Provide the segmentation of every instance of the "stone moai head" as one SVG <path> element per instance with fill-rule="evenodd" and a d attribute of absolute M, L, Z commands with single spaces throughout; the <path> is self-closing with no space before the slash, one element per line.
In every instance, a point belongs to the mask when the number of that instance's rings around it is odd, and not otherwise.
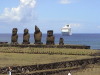
<path fill-rule="evenodd" d="M 61 38 L 59 40 L 59 45 L 64 45 L 64 40 L 65 39 Z"/>
<path fill-rule="evenodd" d="M 41 41 L 42 37 L 42 33 L 39 28 L 35 25 L 35 29 L 34 36 L 34 40 L 35 40 L 34 44 L 43 44 Z"/>
<path fill-rule="evenodd" d="M 53 35 L 53 30 L 48 30 L 47 32 L 46 45 L 54 45 L 55 43 L 54 44 L 55 37 Z"/>
<path fill-rule="evenodd" d="M 29 29 L 28 31 L 28 29 L 24 29 L 24 34 L 28 34 Z"/>
<path fill-rule="evenodd" d="M 39 28 L 35 25 L 35 33 L 41 32 Z"/>
<path fill-rule="evenodd" d="M 18 37 L 17 30 L 18 32 L 17 28 L 13 28 L 12 32 L 11 43 L 12 44 L 18 44 L 18 43 L 17 40 L 18 42 Z"/>
<path fill-rule="evenodd" d="M 18 28 L 13 28 L 12 33 L 12 35 L 16 35 L 18 30 L 16 29 Z"/>
<path fill-rule="evenodd" d="M 25 30 L 24 28 L 23 40 L 23 44 L 30 44 L 29 40 L 30 38 L 29 30 L 26 28 Z"/>
<path fill-rule="evenodd" d="M 48 30 L 47 33 L 48 38 L 49 36 L 53 36 L 53 30 Z"/>

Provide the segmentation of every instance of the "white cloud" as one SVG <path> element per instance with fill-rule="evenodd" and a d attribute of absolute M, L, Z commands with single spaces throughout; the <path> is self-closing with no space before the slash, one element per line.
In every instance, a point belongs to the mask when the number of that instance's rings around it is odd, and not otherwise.
<path fill-rule="evenodd" d="M 35 18 L 35 13 L 34 9 L 36 4 L 36 1 L 34 0 L 20 0 L 20 4 L 16 7 L 10 8 L 5 8 L 3 13 L 1 14 L 0 15 L 0 22 L 20 22 L 21 23 L 30 22 L 34 20 L 35 20 L 36 16 Z"/>
<path fill-rule="evenodd" d="M 67 4 L 76 3 L 80 1 L 81 0 L 59 0 L 59 3 L 62 4 Z"/>
<path fill-rule="evenodd" d="M 72 3 L 71 0 L 60 0 L 60 3 L 63 4 L 68 4 Z"/>
<path fill-rule="evenodd" d="M 68 24 L 72 26 L 70 27 L 81 27 L 82 25 L 78 23 L 72 23 Z"/>

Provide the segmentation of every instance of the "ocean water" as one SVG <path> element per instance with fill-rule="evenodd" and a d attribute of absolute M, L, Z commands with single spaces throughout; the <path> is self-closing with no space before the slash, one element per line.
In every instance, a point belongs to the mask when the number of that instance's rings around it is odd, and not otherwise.
<path fill-rule="evenodd" d="M 86 45 L 91 46 L 91 49 L 100 49 L 100 34 L 74 34 L 70 36 L 62 36 L 62 34 L 54 34 L 55 38 L 55 44 L 58 44 L 59 43 L 59 39 L 60 37 L 64 38 L 64 43 L 67 44 L 73 44 L 82 45 Z M 11 43 L 11 34 L 0 34 L 0 42 L 6 42 Z M 22 43 L 23 39 L 23 34 L 18 34 L 18 43 Z M 42 41 L 45 45 L 46 41 L 47 34 L 43 34 L 42 37 Z M 33 43 L 34 43 L 34 35 L 32 34 L 30 34 L 30 42 Z"/>

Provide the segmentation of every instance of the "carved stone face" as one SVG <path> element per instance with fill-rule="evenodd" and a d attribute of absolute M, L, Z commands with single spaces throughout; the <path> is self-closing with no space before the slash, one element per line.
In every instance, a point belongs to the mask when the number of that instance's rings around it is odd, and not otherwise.
<path fill-rule="evenodd" d="M 13 35 L 17 34 L 17 28 L 13 28 L 12 33 Z"/>
<path fill-rule="evenodd" d="M 60 38 L 61 41 L 63 41 L 63 38 Z"/>
<path fill-rule="evenodd" d="M 40 32 L 40 30 L 36 25 L 35 28 L 35 32 Z"/>
<path fill-rule="evenodd" d="M 53 36 L 53 30 L 49 30 L 48 32 L 47 30 L 47 36 Z"/>
<path fill-rule="evenodd" d="M 27 34 L 28 33 L 28 29 L 24 29 L 24 34 Z"/>

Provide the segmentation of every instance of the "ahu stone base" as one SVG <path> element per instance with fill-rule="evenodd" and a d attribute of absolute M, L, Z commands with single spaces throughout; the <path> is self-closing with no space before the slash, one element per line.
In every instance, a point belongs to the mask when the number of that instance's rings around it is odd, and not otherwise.
<path fill-rule="evenodd" d="M 90 46 L 82 45 L 66 45 L 68 44 L 64 45 L 46 45 L 42 44 L 38 45 L 37 43 L 37 45 L 33 44 L 8 44 L 4 43 L 6 44 L 0 44 L 0 47 L 28 47 L 41 48 L 65 48 L 78 49 L 90 49 Z"/>

